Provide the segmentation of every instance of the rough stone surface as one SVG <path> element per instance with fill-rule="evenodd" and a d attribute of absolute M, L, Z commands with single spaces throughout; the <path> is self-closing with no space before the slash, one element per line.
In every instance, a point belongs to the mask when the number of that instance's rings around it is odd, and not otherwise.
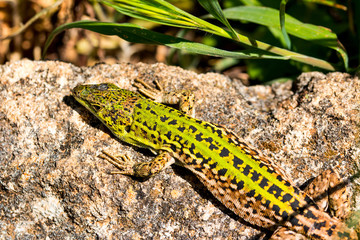
<path fill-rule="evenodd" d="M 256 239 L 262 236 L 264 231 L 257 230 L 240 220 L 217 201 L 196 178 L 191 172 L 176 166 L 170 167 L 151 179 L 143 181 L 125 176 L 107 174 L 115 168 L 96 156 L 104 149 L 112 152 L 125 153 L 139 160 L 153 158 L 150 152 L 121 143 L 93 116 L 70 96 L 70 89 L 81 83 L 112 82 L 123 88 L 136 91 L 132 84 L 137 77 L 150 83 L 157 79 L 167 90 L 192 89 L 197 97 L 196 118 L 224 125 L 269 156 L 285 169 L 295 182 L 300 185 L 329 167 L 337 167 L 342 177 L 349 178 L 356 170 L 355 163 L 359 160 L 360 80 L 341 73 L 323 74 L 314 72 L 301 75 L 296 82 L 266 86 L 245 87 L 239 82 L 214 73 L 200 74 L 161 64 L 149 65 L 139 63 L 134 65 L 124 63 L 112 65 L 99 64 L 88 68 L 80 68 L 70 64 L 56 61 L 38 62 L 24 60 L 0 66 L 0 239 L 203 239 Z M 359 191 L 360 181 L 356 178 L 350 185 L 353 192 L 354 211 L 360 209 Z"/>

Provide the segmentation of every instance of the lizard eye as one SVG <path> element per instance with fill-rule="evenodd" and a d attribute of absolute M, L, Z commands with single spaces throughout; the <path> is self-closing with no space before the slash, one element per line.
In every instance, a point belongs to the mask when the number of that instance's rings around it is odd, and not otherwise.
<path fill-rule="evenodd" d="M 99 85 L 98 84 L 98 88 L 101 92 L 102 91 L 108 90 L 109 87 L 108 84 L 104 83 Z"/>
<path fill-rule="evenodd" d="M 101 108 L 99 105 L 92 105 L 93 109 L 97 112 L 99 112 Z"/>

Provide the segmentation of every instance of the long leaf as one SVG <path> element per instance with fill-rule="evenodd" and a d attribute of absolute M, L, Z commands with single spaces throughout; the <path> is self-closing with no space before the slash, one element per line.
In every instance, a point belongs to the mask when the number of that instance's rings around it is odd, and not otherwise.
<path fill-rule="evenodd" d="M 231 32 L 212 24 L 194 16 L 179 9 L 165 1 L 161 0 L 134 0 L 130 1 L 126 0 L 98 0 L 101 2 L 113 8 L 122 13 L 132 17 L 142 19 L 167 25 L 185 28 L 194 28 L 224 37 L 232 39 L 232 34 Z M 283 56 L 286 58 L 294 60 L 321 68 L 332 71 L 336 70 L 333 65 L 323 60 L 301 54 L 277 47 L 252 39 L 247 36 L 236 33 L 238 42 L 246 45 L 252 47 L 267 51 L 271 53 Z"/>
<path fill-rule="evenodd" d="M 231 32 L 234 39 L 238 39 L 236 32 L 232 27 L 226 18 L 217 0 L 198 0 L 198 1 L 201 5 L 204 8 L 215 18 L 226 26 Z"/>
<path fill-rule="evenodd" d="M 165 1 L 161 0 L 99 0 L 99 2 L 105 4 L 126 15 L 136 18 L 154 22 L 161 24 L 183 28 L 197 29 L 213 33 L 219 34 L 225 37 L 231 38 L 231 33 L 217 26 L 207 22 L 188 13 L 176 7 Z"/>
<path fill-rule="evenodd" d="M 325 47 L 330 48 L 338 52 L 342 56 L 344 63 L 345 68 L 348 69 L 348 56 L 346 51 L 338 40 L 336 34 L 329 29 L 311 24 L 307 24 L 299 21 L 291 16 L 286 14 L 286 21 L 285 28 L 287 33 L 297 37 Z M 224 14 L 228 19 L 237 20 L 243 20 L 263 25 L 269 27 L 280 29 L 281 28 L 278 20 L 279 16 L 279 11 L 277 10 L 265 7 L 249 6 L 241 6 L 224 10 Z"/>
<path fill-rule="evenodd" d="M 285 12 L 285 8 L 287 1 L 288 0 L 282 0 L 280 4 L 280 9 L 279 13 L 280 21 L 280 25 L 281 31 L 283 35 L 283 37 L 288 49 L 291 49 L 291 42 L 289 36 L 286 31 L 285 22 L 285 16 L 286 16 Z"/>
<path fill-rule="evenodd" d="M 192 42 L 188 40 L 167 35 L 148 30 L 134 24 L 122 23 L 124 24 L 92 21 L 87 21 L 86 20 L 65 24 L 57 28 L 51 33 L 46 42 L 44 47 L 43 56 L 56 35 L 67 29 L 74 28 L 80 28 L 89 30 L 106 35 L 116 35 L 130 42 L 137 43 L 149 44 L 164 45 L 170 47 L 187 51 L 191 53 L 209 55 L 219 57 L 227 57 L 245 59 L 254 59 L 258 58 L 275 59 L 280 59 L 284 60 L 289 59 L 285 57 L 267 54 L 266 52 L 253 49 L 252 51 L 232 52 L 219 49 L 200 43 Z"/>

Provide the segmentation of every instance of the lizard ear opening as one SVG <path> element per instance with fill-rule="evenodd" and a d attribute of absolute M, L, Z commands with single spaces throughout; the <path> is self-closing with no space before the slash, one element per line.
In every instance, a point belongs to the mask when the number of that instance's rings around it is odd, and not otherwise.
<path fill-rule="evenodd" d="M 128 133 L 130 132 L 130 125 L 128 125 L 123 129 Z"/>

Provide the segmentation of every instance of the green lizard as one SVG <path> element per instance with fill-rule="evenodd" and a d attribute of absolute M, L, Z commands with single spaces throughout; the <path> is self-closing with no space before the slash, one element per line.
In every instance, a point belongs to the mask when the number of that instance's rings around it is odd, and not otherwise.
<path fill-rule="evenodd" d="M 139 147 L 148 148 L 159 155 L 150 162 L 136 163 L 126 156 L 115 157 L 105 152 L 101 156 L 118 167 L 121 171 L 117 173 L 141 177 L 149 177 L 156 174 L 169 165 L 176 163 L 191 170 L 218 200 L 240 217 L 254 225 L 274 231 L 273 239 L 288 239 L 292 236 L 305 236 L 312 239 L 358 239 L 355 231 L 349 228 L 341 221 L 320 209 L 313 201 L 310 196 L 315 197 L 319 187 L 314 184 L 309 186 L 310 195 L 296 187 L 281 169 L 269 159 L 264 157 L 256 150 L 245 143 L 232 132 L 218 125 L 196 119 L 184 114 L 193 112 L 193 105 L 194 99 L 191 93 L 186 91 L 171 93 L 166 93 L 152 89 L 143 82 L 137 81 L 142 84 L 136 84 L 140 92 L 154 100 L 148 99 L 143 96 L 108 83 L 92 85 L 79 85 L 71 91 L 75 99 L 89 110 L 109 128 L 116 137 L 123 141 Z M 328 178 L 332 179 L 331 187 L 340 182 L 338 175 L 333 170 L 329 170 L 318 178 L 318 182 L 322 183 Z M 343 200 L 340 194 L 347 195 L 347 190 L 340 189 L 334 192 L 335 198 Z M 170 104 L 179 103 L 180 111 L 157 102 Z M 341 213 L 346 207 L 340 207 L 336 209 Z"/>

